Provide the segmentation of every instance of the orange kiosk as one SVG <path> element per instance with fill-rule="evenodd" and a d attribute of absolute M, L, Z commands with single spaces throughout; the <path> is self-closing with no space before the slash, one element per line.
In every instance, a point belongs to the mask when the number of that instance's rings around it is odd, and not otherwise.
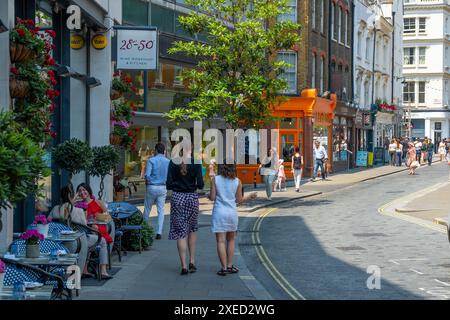
<path fill-rule="evenodd" d="M 330 100 L 317 96 L 317 89 L 304 89 L 299 97 L 291 97 L 286 101 L 274 107 L 273 115 L 276 121 L 275 127 L 278 131 L 278 144 L 279 158 L 284 160 L 285 171 L 287 178 L 292 178 L 291 165 L 291 158 L 296 146 L 299 146 L 304 159 L 304 176 L 309 178 L 312 174 L 313 166 L 313 140 L 319 139 L 327 149 L 329 158 L 328 165 L 328 170 L 332 170 L 332 135 L 334 112 L 336 105 L 336 95 L 331 93 Z M 245 164 L 237 166 L 238 176 L 244 184 L 262 183 L 262 177 L 258 173 L 258 165 Z"/>

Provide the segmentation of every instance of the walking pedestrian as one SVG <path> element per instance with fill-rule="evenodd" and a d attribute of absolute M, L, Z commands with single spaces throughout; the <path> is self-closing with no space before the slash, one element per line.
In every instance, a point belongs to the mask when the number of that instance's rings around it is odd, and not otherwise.
<path fill-rule="evenodd" d="M 275 185 L 275 180 L 277 175 L 278 159 L 278 154 L 274 148 L 269 148 L 267 154 L 263 159 L 259 167 L 260 173 L 264 178 L 266 193 L 268 200 L 271 200 L 272 193 L 274 189 Z"/>
<path fill-rule="evenodd" d="M 447 151 L 446 159 L 448 163 L 449 173 L 448 181 L 449 180 L 450 182 L 450 147 Z"/>
<path fill-rule="evenodd" d="M 446 146 L 445 139 L 441 141 L 440 142 L 438 148 L 438 152 L 440 157 L 440 161 L 442 162 L 444 157 L 446 156 Z"/>
<path fill-rule="evenodd" d="M 409 175 L 414 175 L 416 170 L 418 166 L 420 166 L 419 162 L 417 160 L 417 155 L 416 148 L 414 144 L 410 143 L 408 151 L 407 167 L 409 167 Z"/>
<path fill-rule="evenodd" d="M 158 221 L 156 231 L 156 238 L 157 240 L 161 239 L 164 221 L 164 209 L 167 193 L 166 184 L 168 168 L 170 160 L 165 157 L 165 146 L 161 143 L 157 143 L 155 147 L 155 156 L 149 158 L 147 162 L 145 178 L 146 182 L 146 192 L 144 204 L 144 220 L 148 223 L 151 210 L 154 203 L 156 203 L 157 209 Z"/>
<path fill-rule="evenodd" d="M 416 153 L 416 160 L 420 162 L 421 155 L 422 143 L 418 138 L 417 138 L 414 144 L 415 149 Z"/>
<path fill-rule="evenodd" d="M 278 188 L 280 192 L 283 191 L 287 191 L 286 184 L 286 177 L 283 163 L 284 161 L 283 159 L 279 159 L 278 162 L 278 169 L 277 176 Z M 284 187 L 282 190 L 282 185 L 284 181 Z"/>
<path fill-rule="evenodd" d="M 433 155 L 435 146 L 431 139 L 428 139 L 427 148 L 427 155 L 428 165 L 431 166 L 432 162 Z"/>
<path fill-rule="evenodd" d="M 395 162 L 396 152 L 397 145 L 395 139 L 392 139 L 391 142 L 388 147 L 390 159 L 390 164 L 391 166 L 395 166 Z"/>
<path fill-rule="evenodd" d="M 311 180 L 312 181 L 314 182 L 317 176 L 317 172 L 320 166 L 321 171 L 322 181 L 325 181 L 325 172 L 324 165 L 326 165 L 328 158 L 327 153 L 325 149 L 321 144 L 319 140 L 315 140 L 315 146 L 313 149 L 313 154 L 315 159 L 315 163 L 314 167 L 313 176 Z"/>
<path fill-rule="evenodd" d="M 422 164 L 425 163 L 427 158 L 427 151 L 428 139 L 429 138 L 425 137 L 422 142 L 421 155 L 421 161 L 419 161 L 421 165 Z"/>
<path fill-rule="evenodd" d="M 233 164 L 223 164 L 219 166 L 218 175 L 212 177 L 210 197 L 210 201 L 214 201 L 214 206 L 212 212 L 212 232 L 216 234 L 217 251 L 221 267 L 217 274 L 223 276 L 230 274 L 239 272 L 239 269 L 233 265 L 236 232 L 238 225 L 238 216 L 236 203 L 241 203 L 247 200 L 256 198 L 256 191 L 249 196 L 243 197 L 242 192 L 242 183 L 237 177 L 236 166 Z"/>
<path fill-rule="evenodd" d="M 291 161 L 292 167 L 292 172 L 294 177 L 295 187 L 295 192 L 299 192 L 301 182 L 302 172 L 303 157 L 300 153 L 300 149 L 297 145 L 297 147 L 295 147 L 295 153 L 292 157 Z"/>
<path fill-rule="evenodd" d="M 190 159 L 190 164 L 186 164 L 183 160 L 179 165 L 170 160 L 168 171 L 166 184 L 167 190 L 172 190 L 170 216 L 170 225 L 169 240 L 177 240 L 177 247 L 182 269 L 181 274 L 186 276 L 189 272 L 194 273 L 197 269 L 195 262 L 196 244 L 198 227 L 199 199 L 196 189 L 203 189 L 204 183 L 202 176 L 202 169 L 200 164 L 194 164 L 193 156 L 185 158 Z M 186 248 L 189 252 L 189 266 L 186 265 Z M 184 148 L 184 152 L 191 154 L 190 148 Z"/>
<path fill-rule="evenodd" d="M 401 166 L 402 165 L 402 161 L 403 145 L 401 144 L 399 139 L 396 139 L 396 164 L 397 166 Z"/>
<path fill-rule="evenodd" d="M 408 142 L 409 144 L 408 138 L 404 137 L 402 140 L 402 151 L 403 149 L 402 154 L 403 152 L 402 157 L 402 161 L 405 162 L 406 162 L 407 155 L 408 149 Z"/>

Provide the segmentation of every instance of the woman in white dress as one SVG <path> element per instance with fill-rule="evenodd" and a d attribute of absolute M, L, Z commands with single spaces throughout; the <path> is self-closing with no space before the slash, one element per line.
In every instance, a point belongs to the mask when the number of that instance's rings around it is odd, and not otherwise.
<path fill-rule="evenodd" d="M 244 198 L 242 195 L 242 186 L 241 181 L 237 178 L 236 167 L 234 164 L 219 165 L 218 176 L 211 176 L 211 185 L 210 200 L 214 201 L 214 205 L 212 213 L 212 232 L 216 234 L 217 247 L 217 251 L 221 265 L 221 269 L 216 274 L 224 276 L 228 273 L 236 273 L 240 270 L 233 265 L 233 261 L 235 242 L 235 238 L 238 225 L 238 216 L 236 203 L 241 203 L 247 200 L 256 198 L 256 192 Z"/>
<path fill-rule="evenodd" d="M 441 162 L 446 155 L 446 145 L 444 141 L 442 141 L 439 144 L 438 151 L 440 158 L 440 160 Z"/>

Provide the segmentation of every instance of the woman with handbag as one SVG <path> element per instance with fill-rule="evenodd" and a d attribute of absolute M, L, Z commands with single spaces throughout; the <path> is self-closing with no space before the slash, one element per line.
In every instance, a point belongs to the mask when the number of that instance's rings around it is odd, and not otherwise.
<path fill-rule="evenodd" d="M 407 165 L 409 168 L 409 175 L 413 175 L 415 174 L 415 170 L 420 166 L 419 162 L 416 159 L 416 151 L 415 147 L 411 142 L 409 145 L 408 154 Z"/>

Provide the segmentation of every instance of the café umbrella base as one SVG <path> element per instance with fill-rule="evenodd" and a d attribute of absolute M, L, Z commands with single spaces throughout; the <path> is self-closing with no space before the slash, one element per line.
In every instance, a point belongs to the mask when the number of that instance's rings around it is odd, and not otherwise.
<path fill-rule="evenodd" d="M 39 244 L 32 245 L 28 245 L 27 243 L 26 248 L 26 258 L 38 258 L 40 255 L 40 248 Z"/>

